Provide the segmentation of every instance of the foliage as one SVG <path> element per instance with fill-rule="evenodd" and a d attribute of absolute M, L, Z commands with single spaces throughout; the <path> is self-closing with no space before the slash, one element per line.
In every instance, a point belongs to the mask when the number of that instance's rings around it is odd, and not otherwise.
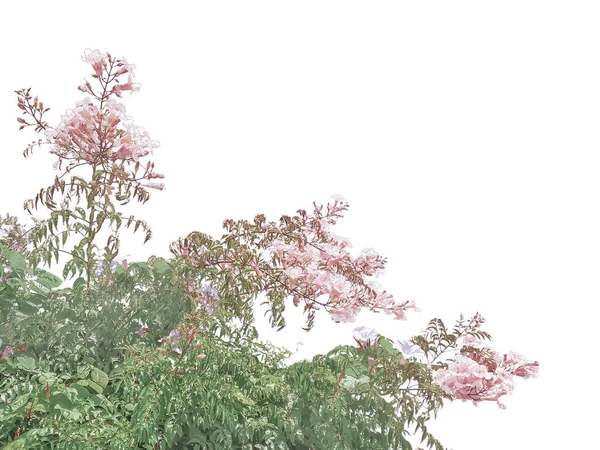
<path fill-rule="evenodd" d="M 462 317 L 450 331 L 440 319 L 433 319 L 423 333 L 408 340 L 391 340 L 364 326 L 355 330 L 356 345 L 341 345 L 308 361 L 287 365 L 288 351 L 261 342 L 254 324 L 253 302 L 265 293 L 273 326 L 281 329 L 287 298 L 296 306 L 303 302 L 310 331 L 316 310 L 326 310 L 335 321 L 352 321 L 361 308 L 386 312 L 403 321 L 414 303 L 398 303 L 369 279 L 383 270 L 385 259 L 369 250 L 354 259 L 347 250 L 348 242 L 329 231 L 348 205 L 340 199 L 324 207 L 269 223 L 261 214 L 253 222 L 225 220 L 226 233 L 220 240 L 196 231 L 170 245 L 173 257 L 130 263 L 118 256 L 122 224 L 151 233 L 146 223 L 116 210 L 113 202 L 148 201 L 148 188 L 162 190 L 165 185 L 154 183 L 153 163 L 141 162 L 157 145 L 126 116 L 124 106 L 114 100 L 124 92 L 137 90 L 131 64 L 95 50 L 84 55 L 100 88 L 94 89 L 88 81 L 78 89 L 91 95 L 64 116 L 55 129 L 42 120 L 48 109 L 26 89 L 17 91 L 19 107 L 29 119 L 20 118 L 21 128 L 30 126 L 47 137 L 26 147 L 27 156 L 36 145 L 47 145 L 59 159 L 56 168 L 69 164 L 52 185 L 24 204 L 29 213 L 41 203 L 51 211 L 49 219 L 36 219 L 28 231 L 12 215 L 0 220 L 0 445 L 4 449 L 329 449 L 413 449 L 409 437 L 416 432 L 428 448 L 444 449 L 426 427 L 446 400 L 496 401 L 512 389 L 512 376 L 535 377 L 538 365 L 512 353 L 500 355 L 482 344 L 491 336 L 480 329 L 484 319 L 478 314 L 468 320 Z M 61 277 L 49 272 L 62 254 L 69 257 Z M 62 179 L 77 168 L 91 169 L 91 180 L 74 174 L 68 182 Z M 104 248 L 96 245 L 102 231 L 109 234 Z"/>

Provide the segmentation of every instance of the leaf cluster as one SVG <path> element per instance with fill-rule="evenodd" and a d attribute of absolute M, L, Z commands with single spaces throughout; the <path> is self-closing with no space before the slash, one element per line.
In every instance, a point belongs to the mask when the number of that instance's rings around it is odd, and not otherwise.
<path fill-rule="evenodd" d="M 3 257 L 11 268 L 10 278 L 0 285 L 1 315 L 0 335 L 17 349 L 14 355 L 1 361 L 0 412 L 0 442 L 6 449 L 29 448 L 91 449 L 96 448 L 299 449 L 412 448 L 407 438 L 410 411 L 396 415 L 396 404 L 382 396 L 381 387 L 385 384 L 384 367 L 400 369 L 397 352 L 388 345 L 370 349 L 382 367 L 372 374 L 367 353 L 351 346 L 339 347 L 328 354 L 287 366 L 284 362 L 290 353 L 259 341 L 256 329 L 249 323 L 240 325 L 234 311 L 222 306 L 213 316 L 198 313 L 179 286 L 186 268 L 182 261 L 151 258 L 147 263 L 133 263 L 127 269 L 117 268 L 108 284 L 95 284 L 87 291 L 84 278 L 78 278 L 71 287 L 61 287 L 62 280 L 48 272 L 30 268 L 22 255 L 1 246 Z M 158 341 L 173 328 L 195 329 L 179 354 Z M 412 363 L 403 369 L 409 379 L 420 379 L 425 371 Z M 149 325 L 147 333 L 135 334 L 137 318 Z"/>

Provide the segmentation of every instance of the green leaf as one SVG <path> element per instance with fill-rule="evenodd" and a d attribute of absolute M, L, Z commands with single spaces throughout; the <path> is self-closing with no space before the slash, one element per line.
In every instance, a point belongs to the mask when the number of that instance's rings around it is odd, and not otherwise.
<path fill-rule="evenodd" d="M 355 378 L 351 376 L 347 376 L 342 380 L 340 384 L 346 389 L 352 392 L 358 386 L 362 384 L 369 383 L 370 379 L 367 375 L 363 375 L 359 378 Z"/>
<path fill-rule="evenodd" d="M 87 366 L 78 366 L 77 369 L 77 377 L 80 379 L 84 379 L 88 377 L 90 372 L 90 368 Z"/>
<path fill-rule="evenodd" d="M 393 345 L 390 340 L 382 336 L 379 339 L 379 343 L 382 348 L 392 355 L 396 355 L 400 352 L 399 351 L 393 347 Z"/>
<path fill-rule="evenodd" d="M 78 277 L 73 283 L 72 288 L 74 291 L 85 286 L 86 282 L 85 278 L 81 277 Z"/>
<path fill-rule="evenodd" d="M 107 386 L 109 378 L 107 374 L 99 369 L 94 367 L 93 369 L 92 367 L 90 374 L 92 381 L 104 388 Z"/>
<path fill-rule="evenodd" d="M 154 263 L 154 267 L 158 273 L 165 275 L 163 274 L 167 273 L 171 269 L 170 265 L 164 261 L 158 260 Z"/>
<path fill-rule="evenodd" d="M 35 404 L 32 409 L 32 412 L 37 412 L 46 413 L 48 412 L 47 403 L 47 402 L 43 401 L 45 402 L 40 402 Z"/>
<path fill-rule="evenodd" d="M 33 371 L 36 367 L 34 359 L 29 357 L 23 356 L 18 356 L 20 357 L 16 357 L 16 366 L 20 368 L 27 371 Z"/>
<path fill-rule="evenodd" d="M 29 403 L 31 396 L 30 394 L 22 394 L 13 399 L 11 403 L 11 407 L 14 409 L 18 409 L 25 405 Z"/>
<path fill-rule="evenodd" d="M 2 448 L 2 450 L 26 450 L 25 443 L 25 439 L 22 437 L 23 438 L 19 439 L 13 441 L 7 445 Z"/>
<path fill-rule="evenodd" d="M 31 316 L 38 313 L 40 308 L 27 301 L 22 301 L 24 302 L 19 303 L 19 312 L 24 315 L 29 316 Z"/>
<path fill-rule="evenodd" d="M 82 380 L 78 381 L 78 384 L 89 387 L 95 391 L 96 393 L 100 394 L 103 392 L 103 388 L 99 385 L 93 381 L 89 380 Z"/>
<path fill-rule="evenodd" d="M 67 278 L 68 275 L 74 263 L 73 261 L 68 261 L 65 265 L 63 271 L 63 278 Z M 46 261 L 47 263 L 49 262 L 47 261 Z M 50 265 L 49 263 L 48 265 Z"/>
<path fill-rule="evenodd" d="M 38 280 L 30 280 L 30 286 L 32 290 L 39 294 L 48 294 L 51 290 L 47 288 L 41 284 L 36 281 Z"/>
<path fill-rule="evenodd" d="M 345 370 L 346 375 L 350 376 L 351 377 L 357 378 L 357 379 L 364 375 L 368 374 L 368 368 L 369 367 L 364 364 L 356 362 L 355 362 L 348 365 Z"/>
<path fill-rule="evenodd" d="M 8 261 L 10 267 L 14 270 L 20 272 L 24 272 L 26 265 L 26 261 L 24 257 L 19 253 L 15 251 L 11 250 L 6 250 L 2 252 L 5 257 Z"/>
<path fill-rule="evenodd" d="M 62 322 L 66 319 L 70 319 L 72 318 L 74 313 L 72 310 L 66 309 L 65 310 L 58 312 L 55 316 L 55 320 L 58 321 Z"/>
<path fill-rule="evenodd" d="M 52 407 L 59 406 L 63 409 L 69 410 L 73 405 L 71 401 L 65 394 L 61 393 L 57 393 L 50 398 L 50 404 Z"/>
<path fill-rule="evenodd" d="M 47 296 L 39 294 L 32 294 L 26 298 L 26 301 L 35 306 L 40 307 L 42 306 L 47 297 Z"/>
<path fill-rule="evenodd" d="M 51 289 L 57 288 L 63 283 L 62 279 L 58 277 L 53 274 L 41 269 L 35 269 L 35 275 L 37 276 L 36 281 L 45 287 Z"/>
<path fill-rule="evenodd" d="M 144 262 L 137 262 L 129 264 L 130 267 L 134 267 L 138 268 L 142 270 L 146 270 L 148 268 L 148 264 Z"/>
<path fill-rule="evenodd" d="M 407 440 L 402 437 L 401 436 L 401 440 L 402 450 L 413 450 L 412 446 Z"/>
<path fill-rule="evenodd" d="M 89 399 L 92 403 L 103 408 L 107 411 L 111 413 L 114 408 L 114 406 L 104 395 L 98 394 L 96 395 L 92 395 Z"/>
<path fill-rule="evenodd" d="M 70 387 L 76 390 L 79 398 L 87 398 L 91 396 L 92 395 L 84 385 L 77 383 L 71 383 Z"/>

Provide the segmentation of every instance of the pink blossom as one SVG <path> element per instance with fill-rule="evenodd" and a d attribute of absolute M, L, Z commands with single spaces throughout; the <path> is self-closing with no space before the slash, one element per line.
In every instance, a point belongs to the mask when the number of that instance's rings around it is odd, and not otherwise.
<path fill-rule="evenodd" d="M 163 183 L 148 183 L 147 187 L 150 188 L 156 189 L 161 191 L 165 189 L 165 184 Z"/>
<path fill-rule="evenodd" d="M 6 346 L 2 352 L 0 354 L 0 359 L 5 359 L 13 355 L 13 350 L 11 346 Z"/>
<path fill-rule="evenodd" d="M 106 67 L 107 61 L 107 55 L 97 50 L 86 49 L 83 56 L 82 55 L 82 60 L 91 64 L 95 72 L 95 77 L 100 77 L 102 74 L 103 68 Z"/>
<path fill-rule="evenodd" d="M 335 322 L 350 323 L 354 322 L 356 319 L 356 317 L 360 311 L 360 308 L 354 304 L 349 304 L 351 305 L 346 305 L 342 308 L 333 308 L 329 310 L 331 317 Z"/>
<path fill-rule="evenodd" d="M 122 97 L 121 94 L 124 91 L 130 91 L 135 92 L 139 91 L 139 84 L 135 83 L 134 84 L 131 76 L 130 76 L 127 82 L 120 84 L 115 85 L 112 89 L 112 92 L 119 97 Z"/>
<path fill-rule="evenodd" d="M 507 354 L 503 355 L 501 365 L 503 368 L 513 375 L 527 379 L 532 378 L 537 378 L 539 374 L 539 363 L 536 361 L 529 361 L 523 356 L 515 352 L 510 352 Z"/>
<path fill-rule="evenodd" d="M 142 184 L 140 180 L 150 180 L 164 177 L 153 172 L 153 162 L 144 167 L 140 164 L 141 158 L 153 153 L 160 144 L 150 138 L 149 134 L 141 127 L 134 124 L 130 117 L 126 115 L 124 105 L 116 101 L 114 97 L 120 97 L 123 91 L 136 91 L 140 87 L 133 81 L 133 65 L 127 63 L 125 59 L 115 59 L 104 52 L 87 49 L 81 59 L 91 64 L 94 70 L 93 77 L 100 80 L 100 87 L 96 92 L 88 81 L 78 89 L 91 95 L 76 104 L 75 108 L 66 111 L 57 127 L 44 129 L 46 136 L 51 142 L 50 152 L 59 157 L 57 166 L 62 167 L 63 160 L 69 160 L 68 170 L 83 162 L 95 165 L 102 165 L 107 172 L 103 179 L 120 186 L 132 181 L 138 186 Z M 164 184 L 151 182 L 147 187 L 159 190 L 165 190 Z M 112 194 L 114 186 L 105 186 L 105 193 Z M 135 164 L 135 171 L 125 171 L 131 164 Z M 141 175 L 137 173 L 140 167 L 147 169 Z M 119 78 L 126 75 L 126 79 Z"/>
<path fill-rule="evenodd" d="M 479 347 L 483 345 L 483 343 L 478 337 L 471 335 L 467 335 L 463 337 L 460 340 L 463 346 Z"/>
<path fill-rule="evenodd" d="M 537 377 L 539 363 L 528 361 L 522 356 L 513 352 L 500 356 L 493 349 L 487 348 L 464 347 L 454 360 L 448 363 L 448 368 L 436 371 L 434 378 L 435 382 L 440 385 L 446 393 L 464 401 L 471 400 L 476 404 L 481 401 L 496 401 L 499 407 L 506 408 L 499 400 L 502 396 L 511 394 L 514 389 L 514 381 L 513 376 L 519 376 L 524 378 Z"/>
<path fill-rule="evenodd" d="M 489 372 L 488 368 L 465 356 L 459 355 L 448 364 L 448 368 L 436 371 L 434 377 L 434 381 L 441 386 L 446 393 L 464 401 L 472 400 L 474 404 L 481 401 L 497 401 L 502 396 L 508 393 L 509 386 L 499 377 L 495 377 L 494 374 Z"/>
<path fill-rule="evenodd" d="M 186 284 L 186 290 L 189 294 L 190 293 L 194 291 L 194 283 L 192 281 L 188 281 Z"/>
<path fill-rule="evenodd" d="M 359 257 L 354 258 L 347 252 L 350 244 L 347 239 L 338 237 L 329 231 L 330 227 L 336 223 L 348 206 L 343 200 L 336 198 L 335 203 L 327 205 L 327 213 L 320 217 L 320 210 L 315 206 L 314 216 L 303 215 L 306 219 L 299 229 L 300 234 L 295 238 L 273 240 L 267 248 L 273 255 L 275 263 L 281 263 L 290 289 L 294 291 L 294 304 L 302 297 L 307 304 L 313 304 L 321 295 L 328 298 L 325 305 L 333 320 L 340 322 L 352 322 L 362 307 L 367 307 L 372 310 L 380 310 L 401 320 L 406 319 L 406 310 L 415 308 L 414 303 L 406 302 L 399 304 L 395 302 L 390 294 L 381 291 L 367 278 L 382 274 L 385 266 L 385 259 L 371 249 L 364 250 Z"/>

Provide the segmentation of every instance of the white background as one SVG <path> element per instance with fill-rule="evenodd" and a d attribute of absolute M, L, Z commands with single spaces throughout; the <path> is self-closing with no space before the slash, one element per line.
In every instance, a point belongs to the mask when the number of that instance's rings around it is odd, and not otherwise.
<path fill-rule="evenodd" d="M 515 350 L 541 362 L 540 378 L 519 383 L 504 412 L 494 404 L 449 403 L 430 427 L 447 447 L 462 450 L 593 448 L 597 414 L 597 358 L 594 351 L 600 246 L 598 203 L 599 186 L 600 20 L 597 2 L 567 1 L 278 2 L 131 2 L 105 1 L 2 2 L 0 8 L 0 152 L 0 213 L 10 212 L 26 219 L 21 203 L 53 180 L 52 159 L 42 149 L 25 161 L 20 152 L 34 138 L 33 131 L 18 132 L 14 90 L 30 86 L 52 109 L 48 116 L 52 124 L 83 95 L 76 88 L 92 69 L 79 59 L 85 48 L 97 48 L 134 62 L 142 91 L 125 100 L 130 115 L 162 144 L 155 157 L 157 171 L 166 174 L 167 189 L 132 211 L 152 225 L 155 237 L 142 248 L 142 233 L 129 238 L 123 251 L 142 261 L 153 254 L 169 257 L 168 244 L 196 229 L 220 237 L 223 218 L 249 219 L 262 211 L 271 221 L 341 193 L 350 203 L 350 210 L 334 232 L 351 238 L 355 252 L 370 246 L 389 258 L 382 284 L 400 300 L 415 299 L 421 310 L 403 323 L 364 313 L 354 325 L 337 325 L 321 314 L 312 333 L 301 332 L 301 312 L 289 305 L 289 327 L 276 334 L 261 320 L 264 337 L 295 350 L 297 341 L 303 342 L 294 358 L 307 358 L 352 340 L 351 331 L 357 325 L 371 326 L 394 339 L 418 333 L 433 316 L 451 323 L 461 314 L 483 313 L 498 351 Z"/>

